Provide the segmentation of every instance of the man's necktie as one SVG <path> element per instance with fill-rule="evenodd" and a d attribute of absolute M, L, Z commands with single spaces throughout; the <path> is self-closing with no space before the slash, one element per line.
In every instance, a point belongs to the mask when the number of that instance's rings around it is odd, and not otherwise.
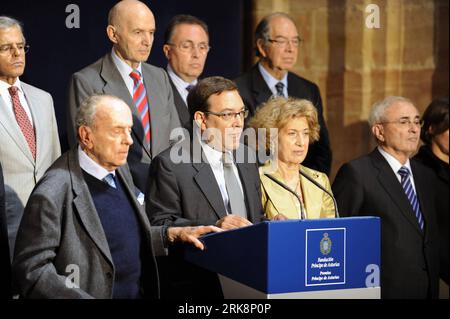
<path fill-rule="evenodd" d="M 418 222 L 421 229 L 422 231 L 424 227 L 424 222 L 422 213 L 420 209 L 420 205 L 418 201 L 417 197 L 412 186 L 410 177 L 410 173 L 408 168 L 404 166 L 403 166 L 399 169 L 398 173 L 400 174 L 401 178 L 401 183 L 407 197 L 412 206 L 414 212 L 418 221 Z"/>
<path fill-rule="evenodd" d="M 34 160 L 36 159 L 36 145 L 35 132 L 33 127 L 20 101 L 18 92 L 18 88 L 14 86 L 8 87 L 8 90 L 12 99 L 13 110 L 18 124 L 27 142 L 31 152 Z"/>
<path fill-rule="evenodd" d="M 277 91 L 277 96 L 282 96 L 282 97 L 286 96 L 284 94 L 284 84 L 282 82 L 278 82 L 275 86 Z"/>
<path fill-rule="evenodd" d="M 186 89 L 189 93 L 191 90 L 194 86 L 194 85 L 189 84 L 186 88 Z"/>
<path fill-rule="evenodd" d="M 103 178 L 103 182 L 104 180 L 110 187 L 111 185 L 111 187 L 116 189 L 116 185 L 114 175 L 111 173 L 107 175 Z"/>
<path fill-rule="evenodd" d="M 141 75 L 137 70 L 133 70 L 130 75 L 134 82 L 133 93 L 133 100 L 140 116 L 141 121 L 144 129 L 144 134 L 145 140 L 148 146 L 150 145 L 151 136 L 150 117 L 148 101 L 147 93 L 142 80 Z"/>
<path fill-rule="evenodd" d="M 247 213 L 244 198 L 242 193 L 237 179 L 234 173 L 233 168 L 233 159 L 229 153 L 223 153 L 222 161 L 223 163 L 224 177 L 227 191 L 229 199 L 229 204 L 231 209 L 231 213 L 242 217 L 247 218 Z"/>

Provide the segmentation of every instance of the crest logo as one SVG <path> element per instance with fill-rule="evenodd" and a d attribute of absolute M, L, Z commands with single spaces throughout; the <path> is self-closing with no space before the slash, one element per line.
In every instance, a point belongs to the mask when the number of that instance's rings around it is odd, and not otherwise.
<path fill-rule="evenodd" d="M 323 237 L 320 242 L 320 250 L 323 255 L 327 255 L 331 252 L 332 242 L 330 238 L 328 237 L 328 233 L 324 233 L 323 236 Z"/>

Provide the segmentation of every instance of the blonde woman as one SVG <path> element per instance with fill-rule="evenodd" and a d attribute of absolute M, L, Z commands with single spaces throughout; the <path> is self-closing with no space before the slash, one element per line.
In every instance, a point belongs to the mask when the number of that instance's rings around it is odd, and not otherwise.
<path fill-rule="evenodd" d="M 271 99 L 260 107 L 250 122 L 250 126 L 256 130 L 258 134 L 266 134 L 266 145 L 258 145 L 276 154 L 272 159 L 267 161 L 259 168 L 262 186 L 262 202 L 266 217 L 273 220 L 294 219 L 302 219 L 331 218 L 335 216 L 335 207 L 331 193 L 330 183 L 326 174 L 320 172 L 301 165 L 307 155 L 309 145 L 319 139 L 319 127 L 316 109 L 309 100 L 278 97 Z M 270 128 L 277 128 L 276 136 L 270 136 Z M 261 128 L 266 129 L 257 131 Z"/>

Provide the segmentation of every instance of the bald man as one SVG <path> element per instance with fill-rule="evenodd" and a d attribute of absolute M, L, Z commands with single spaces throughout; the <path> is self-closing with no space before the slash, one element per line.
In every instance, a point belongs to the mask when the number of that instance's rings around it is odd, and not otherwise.
<path fill-rule="evenodd" d="M 144 3 L 134 0 L 125 0 L 119 2 L 110 10 L 108 18 L 107 35 L 113 46 L 111 52 L 107 54 L 97 61 L 72 75 L 69 88 L 68 115 L 68 131 L 69 143 L 72 147 L 76 143 L 75 116 L 82 101 L 88 96 L 95 94 L 110 94 L 118 97 L 126 102 L 133 114 L 132 138 L 134 142 L 129 151 L 128 160 L 134 183 L 145 194 L 149 167 L 152 159 L 159 153 L 171 145 L 170 134 L 173 129 L 181 126 L 174 103 L 172 89 L 166 72 L 162 69 L 145 63 L 150 54 L 154 38 L 155 28 L 155 19 L 153 13 Z"/>

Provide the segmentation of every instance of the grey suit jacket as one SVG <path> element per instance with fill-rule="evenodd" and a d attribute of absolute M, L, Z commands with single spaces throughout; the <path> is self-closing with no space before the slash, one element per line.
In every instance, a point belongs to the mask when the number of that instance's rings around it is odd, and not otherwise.
<path fill-rule="evenodd" d="M 78 154 L 76 148 L 61 156 L 47 172 L 35 188 L 25 209 L 25 213 L 18 232 L 13 269 L 14 282 L 23 297 L 30 298 L 112 298 L 115 271 L 106 236 L 78 161 Z M 143 267 L 145 280 L 144 286 L 146 295 L 158 296 L 158 282 L 156 265 L 153 254 L 165 255 L 161 227 L 151 227 L 142 205 L 135 198 L 135 188 L 127 165 L 117 169 L 117 175 L 122 181 L 136 211 L 142 230 L 142 239 L 146 250 L 142 254 L 149 257 L 148 267 Z M 79 270 L 79 288 L 69 288 L 66 283 L 74 271 L 74 266 Z"/>
<path fill-rule="evenodd" d="M 72 75 L 69 88 L 68 115 L 68 136 L 70 145 L 74 146 L 77 142 L 75 124 L 75 119 L 78 108 L 85 98 L 93 94 L 108 94 L 117 96 L 128 104 L 133 114 L 133 144 L 130 149 L 128 157 L 128 163 L 136 186 L 144 192 L 147 184 L 148 171 L 152 158 L 172 144 L 170 134 L 173 129 L 181 126 L 174 104 L 172 91 L 167 74 L 164 70 L 142 62 L 142 71 L 149 102 L 151 129 L 151 150 L 144 144 L 144 131 L 140 118 L 128 89 L 114 63 L 109 53 L 97 61 Z"/>
<path fill-rule="evenodd" d="M 43 176 L 48 167 L 60 156 L 60 145 L 52 98 L 50 94 L 44 91 L 23 82 L 21 82 L 22 88 L 26 99 L 31 111 L 32 115 L 36 138 L 36 161 L 34 161 L 32 155 L 25 138 L 11 110 L 7 110 L 2 98 L 0 101 L 0 162 L 2 163 L 3 169 L 5 187 L 6 213 L 7 218 L 10 248 L 12 254 L 18 226 L 22 217 L 23 209 L 26 204 L 31 192 L 39 179 Z"/>
<path fill-rule="evenodd" d="M 152 163 L 150 175 L 150 184 L 146 198 L 147 202 L 147 213 L 152 224 L 159 225 L 185 226 L 190 225 L 213 225 L 227 214 L 220 190 L 209 163 L 202 159 L 200 153 L 196 154 L 192 149 L 201 150 L 199 145 L 194 146 L 187 140 L 176 144 L 156 157 Z M 246 154 L 251 154 L 245 161 L 236 164 L 244 192 L 244 197 L 249 221 L 255 223 L 261 221 L 263 214 L 261 199 L 261 187 L 256 158 L 253 152 L 242 144 Z M 175 163 L 171 158 L 177 148 L 190 155 L 191 159 L 186 162 Z M 193 144 L 199 143 L 195 137 Z"/>

